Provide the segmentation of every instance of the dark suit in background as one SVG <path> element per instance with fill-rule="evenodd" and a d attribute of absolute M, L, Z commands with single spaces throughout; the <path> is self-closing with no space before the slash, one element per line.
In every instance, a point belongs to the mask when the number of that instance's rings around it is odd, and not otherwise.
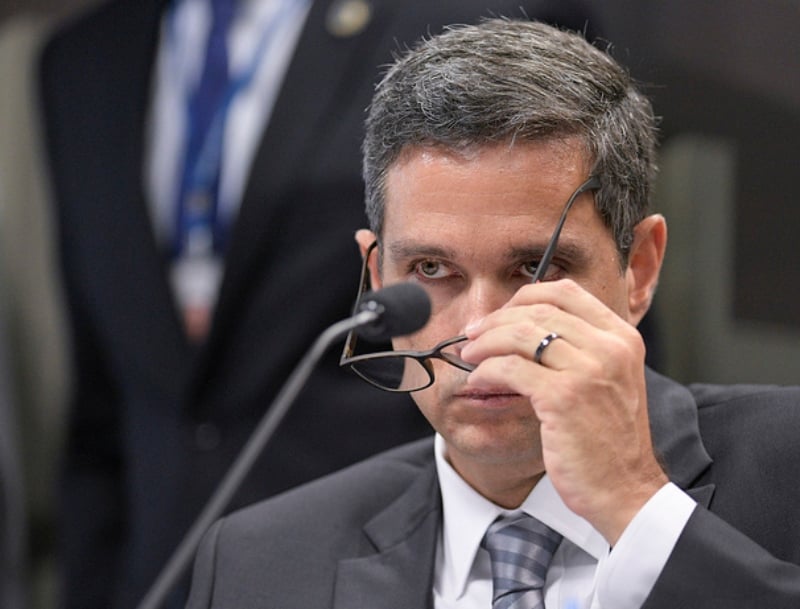
<path fill-rule="evenodd" d="M 210 530 L 198 554 L 188 609 L 307 609 L 368 607 L 372 609 L 432 609 L 435 550 L 443 519 L 432 442 L 423 441 L 391 452 L 220 521 Z M 800 501 L 794 484 L 775 484 L 800 477 L 800 451 L 789 430 L 800 426 L 800 391 L 796 388 L 695 386 L 688 389 L 650 371 L 647 376 L 649 410 L 654 443 L 673 482 L 685 490 L 698 504 L 642 609 L 754 609 L 795 609 L 800 601 L 800 540 L 796 524 Z"/>
<path fill-rule="evenodd" d="M 353 36 L 333 37 L 325 25 L 333 1 L 314 2 L 272 114 L 255 155 L 225 261 L 226 270 L 207 343 L 197 350 L 187 341 L 168 285 L 166 247 L 156 241 L 144 191 L 145 123 L 150 104 L 154 62 L 164 2 L 152 0 L 120 0 L 106 4 L 56 34 L 43 53 L 41 89 L 48 147 L 56 196 L 61 256 L 73 337 L 74 391 L 63 483 L 63 518 L 66 607 L 130 608 L 146 591 L 301 355 L 324 327 L 348 315 L 356 289 L 359 257 L 351 235 L 364 224 L 360 151 L 364 113 L 381 65 L 391 61 L 391 50 L 449 22 L 473 21 L 490 12 L 519 15 L 519 0 L 373 1 L 368 26 Z M 234 505 L 249 503 L 340 468 L 377 451 L 430 432 L 409 398 L 388 396 L 337 369 L 335 348 L 316 373 L 237 497 Z M 546 6 L 529 2 L 525 12 L 584 29 L 586 14 L 561 2 Z"/>
<path fill-rule="evenodd" d="M 27 530 L 25 519 L 23 479 L 19 449 L 19 430 L 15 408 L 15 393 L 11 384 L 11 365 L 6 348 L 6 334 L 2 316 L 0 316 L 0 604 L 5 609 L 22 609 L 25 605 L 24 583 L 26 578 L 25 565 L 24 537 Z M 0 297 L 4 287 L 0 283 Z M 1 298 L 0 305 L 5 305 Z M 4 307 L 0 306 L 0 312 Z"/>

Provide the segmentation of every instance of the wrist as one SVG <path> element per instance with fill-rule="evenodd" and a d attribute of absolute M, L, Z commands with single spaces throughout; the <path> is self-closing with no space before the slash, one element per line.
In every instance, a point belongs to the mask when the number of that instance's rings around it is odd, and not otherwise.
<path fill-rule="evenodd" d="M 636 484 L 627 485 L 618 492 L 612 494 L 606 504 L 606 508 L 594 515 L 590 522 L 604 537 L 612 548 L 615 545 L 626 529 L 641 510 L 669 481 L 663 471 L 659 470 Z"/>

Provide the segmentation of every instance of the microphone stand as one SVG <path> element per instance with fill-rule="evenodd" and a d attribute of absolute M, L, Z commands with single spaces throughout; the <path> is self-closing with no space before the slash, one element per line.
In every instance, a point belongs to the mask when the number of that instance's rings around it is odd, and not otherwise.
<path fill-rule="evenodd" d="M 351 317 L 340 321 L 327 328 L 316 340 L 286 381 L 214 493 L 165 566 L 137 609 L 158 609 L 192 560 L 204 533 L 220 516 L 287 412 L 315 366 L 327 349 L 335 340 L 356 328 L 371 323 L 380 317 L 381 311 L 363 310 Z"/>

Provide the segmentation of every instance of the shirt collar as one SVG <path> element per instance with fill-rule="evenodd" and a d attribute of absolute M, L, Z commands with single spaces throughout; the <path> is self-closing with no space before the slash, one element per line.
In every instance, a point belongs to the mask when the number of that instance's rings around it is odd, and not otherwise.
<path fill-rule="evenodd" d="M 442 498 L 443 512 L 442 555 L 444 567 L 443 577 L 451 578 L 449 587 L 463 594 L 483 536 L 488 526 L 501 514 L 523 511 L 538 519 L 559 533 L 566 539 L 598 560 L 610 551 L 608 543 L 587 521 L 573 512 L 564 504 L 547 475 L 540 480 L 518 510 L 506 510 L 483 497 L 461 478 L 445 458 L 446 445 L 442 437 L 436 433 L 435 444 L 435 457 Z"/>

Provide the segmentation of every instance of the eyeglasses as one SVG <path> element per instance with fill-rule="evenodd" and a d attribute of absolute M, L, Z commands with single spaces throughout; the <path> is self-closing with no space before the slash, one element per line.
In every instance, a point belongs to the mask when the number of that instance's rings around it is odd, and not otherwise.
<path fill-rule="evenodd" d="M 340 360 L 340 366 L 347 366 L 366 381 L 380 389 L 391 392 L 416 392 L 431 386 L 435 380 L 432 360 L 438 359 L 467 372 L 474 370 L 475 366 L 462 360 L 458 354 L 457 345 L 467 340 L 466 336 L 462 335 L 450 338 L 425 351 L 402 350 L 383 351 L 354 356 L 358 335 L 352 330 L 348 335 Z M 575 190 L 566 203 L 555 229 L 530 282 L 535 283 L 544 277 L 553 257 L 566 217 L 574 202 L 580 194 L 589 191 L 597 191 L 600 187 L 600 180 L 595 176 L 591 176 Z M 371 244 L 364 256 L 356 304 L 356 309 L 362 297 L 369 290 L 369 259 L 378 244 L 377 241 Z"/>
<path fill-rule="evenodd" d="M 440 359 L 466 371 L 474 370 L 474 366 L 461 360 L 452 349 L 456 344 L 466 341 L 466 336 L 459 336 L 443 341 L 428 351 L 395 350 L 378 352 L 354 356 L 357 340 L 357 331 L 351 331 L 348 335 L 340 361 L 340 366 L 347 366 L 367 382 L 381 389 L 392 392 L 414 392 L 428 387 L 435 381 L 431 359 Z M 356 307 L 369 288 L 369 274 L 368 267 L 369 259 L 379 243 L 375 241 L 370 245 L 365 254 L 362 268 Z"/>

